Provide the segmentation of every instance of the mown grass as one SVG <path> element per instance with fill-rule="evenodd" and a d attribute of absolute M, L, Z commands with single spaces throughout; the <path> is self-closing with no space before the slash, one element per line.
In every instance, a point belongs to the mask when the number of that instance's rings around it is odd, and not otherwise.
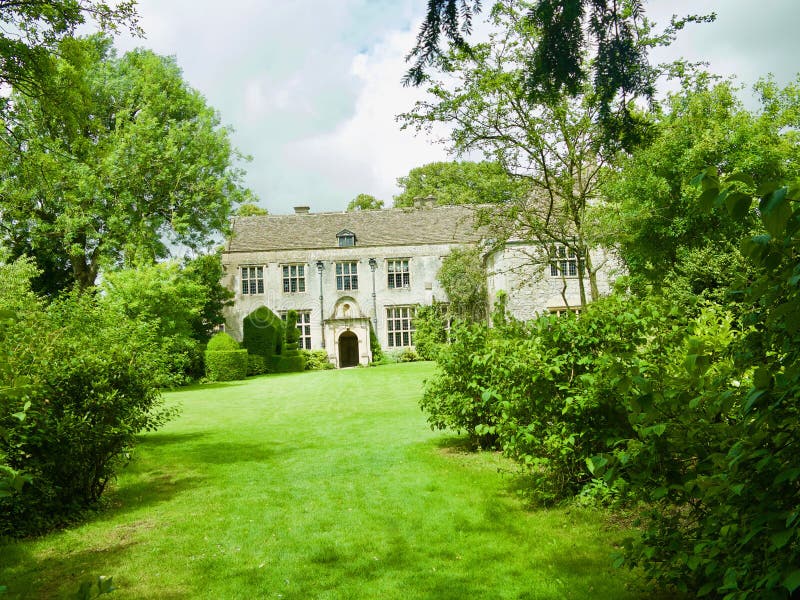
<path fill-rule="evenodd" d="M 37 539 L 0 544 L 0 583 L 8 585 L 11 598 L 54 598 L 71 596 L 83 579 L 111 574 L 118 589 L 112 598 L 206 598 L 454 598 L 601 599 L 650 598 L 630 572 L 612 569 L 610 556 L 624 533 L 606 525 L 598 513 L 574 509 L 530 510 L 515 491 L 514 468 L 495 453 L 463 453 L 459 438 L 429 431 L 417 406 L 423 380 L 434 372 L 432 363 L 415 363 L 359 369 L 268 376 L 241 382 L 203 386 L 170 393 L 169 400 L 183 404 L 182 416 L 159 432 L 143 436 L 134 461 L 121 475 L 106 510 L 84 524 Z"/>

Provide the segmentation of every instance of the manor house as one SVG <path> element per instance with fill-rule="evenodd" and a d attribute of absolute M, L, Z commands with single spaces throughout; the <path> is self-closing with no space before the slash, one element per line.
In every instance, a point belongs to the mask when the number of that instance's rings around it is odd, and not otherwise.
<path fill-rule="evenodd" d="M 369 331 L 371 325 L 384 352 L 413 347 L 415 307 L 448 300 L 436 277 L 443 259 L 454 248 L 483 243 L 482 229 L 476 227 L 475 206 L 436 206 L 433 198 L 418 200 L 414 207 L 350 212 L 312 213 L 308 207 L 295 207 L 295 214 L 235 217 L 232 223 L 232 236 L 222 257 L 225 273 L 223 281 L 235 294 L 233 305 L 226 309 L 226 331 L 241 341 L 243 319 L 263 304 L 282 317 L 291 309 L 298 311 L 301 348 L 326 350 L 332 363 L 340 367 L 369 363 L 371 352 Z M 527 319 L 542 311 L 559 312 L 579 305 L 576 258 L 557 248 L 551 262 L 534 266 L 529 264 L 530 247 L 516 241 L 484 254 L 488 277 L 489 302 L 493 303 L 500 289 L 506 291 L 508 310 L 518 318 Z M 600 277 L 601 291 L 608 291 L 610 276 Z"/>

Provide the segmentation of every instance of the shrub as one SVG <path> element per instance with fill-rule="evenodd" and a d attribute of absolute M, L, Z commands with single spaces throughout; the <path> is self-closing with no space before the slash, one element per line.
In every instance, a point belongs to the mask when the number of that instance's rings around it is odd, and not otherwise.
<path fill-rule="evenodd" d="M 205 355 L 206 373 L 207 378 L 211 381 L 230 381 L 243 379 L 247 376 L 248 370 L 248 354 L 247 350 L 241 349 L 239 350 L 213 351 L 206 351 Z"/>
<path fill-rule="evenodd" d="M 370 337 L 371 357 L 373 363 L 378 363 L 384 360 L 385 356 L 371 322 L 369 330 Z"/>
<path fill-rule="evenodd" d="M 8 496 L 0 494 L 0 535 L 20 536 L 40 532 L 62 523 L 97 501 L 119 468 L 127 459 L 138 433 L 158 427 L 175 412 L 164 408 L 157 387 L 168 366 L 161 355 L 154 328 L 133 320 L 89 294 L 67 296 L 46 307 L 36 303 L 16 312 L 13 324 L 4 326 L 0 335 L 0 355 L 3 359 L 0 377 L 0 470 L 14 472 L 17 484 Z"/>
<path fill-rule="evenodd" d="M 305 370 L 320 370 L 335 369 L 334 365 L 329 360 L 328 355 L 326 350 L 301 350 L 305 357 Z"/>
<path fill-rule="evenodd" d="M 414 320 L 414 342 L 416 351 L 423 360 L 435 360 L 441 345 L 447 342 L 447 315 L 446 304 L 436 302 L 431 305 L 418 307 Z"/>
<path fill-rule="evenodd" d="M 210 339 L 206 347 L 206 351 L 236 351 L 241 349 L 241 345 L 229 334 L 225 332 L 218 332 Z"/>
<path fill-rule="evenodd" d="M 264 374 L 268 372 L 268 369 L 263 357 L 258 355 L 254 355 L 248 354 L 248 360 L 247 375 L 252 376 Z"/>

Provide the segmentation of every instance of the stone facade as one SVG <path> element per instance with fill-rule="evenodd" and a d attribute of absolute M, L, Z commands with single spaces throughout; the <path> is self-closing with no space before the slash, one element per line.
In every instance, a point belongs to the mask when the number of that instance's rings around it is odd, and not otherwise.
<path fill-rule="evenodd" d="M 340 367 L 369 363 L 371 354 L 369 329 L 371 324 L 384 351 L 399 350 L 413 345 L 411 321 L 414 307 L 448 300 L 436 277 L 443 259 L 454 247 L 479 244 L 482 232 L 474 227 L 475 207 L 451 206 L 436 207 L 430 201 L 412 209 L 395 209 L 341 213 L 311 213 L 299 206 L 294 215 L 259 216 L 233 219 L 233 234 L 222 259 L 225 272 L 223 283 L 235 292 L 234 304 L 226 309 L 226 330 L 241 341 L 243 319 L 262 304 L 280 315 L 293 308 L 300 313 L 301 347 L 326 350 L 332 363 Z M 527 319 L 544 310 L 555 309 L 566 305 L 560 291 L 566 281 L 569 306 L 580 305 L 575 279 L 549 276 L 547 265 L 533 267 L 526 257 L 532 250 L 528 244 L 511 244 L 486 256 L 490 302 L 494 302 L 499 290 L 506 290 L 509 310 L 518 318 Z M 608 291 L 611 274 L 601 276 L 601 291 Z"/>
<path fill-rule="evenodd" d="M 569 277 L 569 264 L 565 278 L 560 275 L 561 260 L 557 260 L 556 273 L 551 270 L 550 261 L 544 250 L 522 242 L 509 242 L 503 248 L 488 255 L 486 260 L 487 274 L 487 288 L 490 306 L 493 306 L 500 291 L 507 293 L 507 310 L 518 319 L 529 319 L 544 311 L 557 312 L 564 310 L 575 310 L 581 306 L 581 297 L 578 277 Z M 592 263 L 598 270 L 597 281 L 599 294 L 604 295 L 610 292 L 614 280 L 621 274 L 622 268 L 619 262 L 605 252 L 598 250 L 591 253 Z M 584 283 L 586 299 L 591 299 L 588 278 Z M 570 259 L 565 255 L 564 260 Z"/>

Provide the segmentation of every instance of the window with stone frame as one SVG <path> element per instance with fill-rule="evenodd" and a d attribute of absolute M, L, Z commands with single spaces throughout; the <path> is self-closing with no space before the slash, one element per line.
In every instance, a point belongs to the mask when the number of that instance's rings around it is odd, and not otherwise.
<path fill-rule="evenodd" d="M 263 266 L 248 266 L 240 266 L 241 274 L 241 291 L 243 295 L 263 294 L 265 290 L 264 285 L 264 270 Z"/>
<path fill-rule="evenodd" d="M 340 291 L 357 290 L 358 288 L 358 277 L 357 268 L 358 264 L 355 260 L 351 262 L 337 262 L 335 266 L 336 285 L 336 289 Z"/>
<path fill-rule="evenodd" d="M 414 330 L 413 321 L 415 314 L 415 306 L 395 306 L 386 308 L 387 322 L 387 345 L 394 348 L 409 347 L 414 345 Z"/>
<path fill-rule="evenodd" d="M 342 230 L 336 235 L 339 248 L 340 247 L 350 247 L 355 246 L 356 242 L 356 238 L 354 233 L 348 230 Z"/>
<path fill-rule="evenodd" d="M 297 323 L 297 327 L 300 332 L 300 337 L 298 341 L 298 347 L 302 349 L 311 350 L 311 310 L 295 310 L 298 316 Z M 285 322 L 287 317 L 288 311 L 281 311 L 280 314 L 281 319 Z"/>
<path fill-rule="evenodd" d="M 550 276 L 560 278 L 573 278 L 578 277 L 582 265 L 581 260 L 573 249 L 563 245 L 550 247 Z"/>
<path fill-rule="evenodd" d="M 305 264 L 288 264 L 282 266 L 283 292 L 286 293 L 303 293 L 306 291 Z"/>
<path fill-rule="evenodd" d="M 410 287 L 410 282 L 409 259 L 387 259 L 388 288 L 393 289 L 402 289 Z"/>

